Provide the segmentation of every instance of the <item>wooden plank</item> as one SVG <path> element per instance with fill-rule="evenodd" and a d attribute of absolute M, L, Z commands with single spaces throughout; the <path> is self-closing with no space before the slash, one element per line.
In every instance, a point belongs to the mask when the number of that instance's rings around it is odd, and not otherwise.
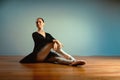
<path fill-rule="evenodd" d="M 120 57 L 114 57 L 94 56 L 74 57 L 78 59 L 83 59 L 87 61 L 87 64 L 83 66 L 74 67 L 70 66 L 57 64 L 47 63 L 41 63 L 25 64 L 21 64 L 20 65 L 19 60 L 23 58 L 23 56 L 0 56 L 0 80 L 120 80 Z"/>

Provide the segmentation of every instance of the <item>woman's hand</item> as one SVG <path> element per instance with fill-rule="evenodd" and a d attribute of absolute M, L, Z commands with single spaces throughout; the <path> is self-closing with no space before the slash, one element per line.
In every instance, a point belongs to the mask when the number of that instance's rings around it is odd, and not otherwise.
<path fill-rule="evenodd" d="M 57 40 L 54 39 L 53 42 L 54 42 L 53 49 L 56 50 L 61 49 L 63 46 L 61 42 Z"/>
<path fill-rule="evenodd" d="M 56 42 L 54 42 L 53 46 L 53 50 L 55 50 L 55 52 L 58 48 L 58 46 Z"/>

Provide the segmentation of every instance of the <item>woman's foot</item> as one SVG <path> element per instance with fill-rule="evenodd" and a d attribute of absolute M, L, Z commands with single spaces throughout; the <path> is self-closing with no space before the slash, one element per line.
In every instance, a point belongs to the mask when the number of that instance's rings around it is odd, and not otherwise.
<path fill-rule="evenodd" d="M 77 60 L 73 62 L 69 65 L 74 66 L 81 65 L 85 65 L 86 64 L 84 60 Z"/>

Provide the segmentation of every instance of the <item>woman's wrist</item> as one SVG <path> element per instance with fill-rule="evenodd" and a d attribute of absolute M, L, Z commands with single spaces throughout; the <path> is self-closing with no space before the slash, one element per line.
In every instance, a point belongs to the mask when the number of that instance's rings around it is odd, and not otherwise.
<path fill-rule="evenodd" d="M 56 41 L 56 39 L 51 40 L 55 43 Z"/>

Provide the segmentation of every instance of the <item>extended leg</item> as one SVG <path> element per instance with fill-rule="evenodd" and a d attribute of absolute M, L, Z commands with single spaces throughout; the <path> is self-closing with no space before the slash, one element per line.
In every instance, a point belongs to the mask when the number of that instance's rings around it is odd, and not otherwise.
<path fill-rule="evenodd" d="M 59 57 L 53 57 L 48 59 L 47 58 L 47 62 L 55 63 L 67 65 L 74 66 L 80 65 L 84 65 L 86 63 L 84 61 L 78 60 L 74 61 L 66 59 L 67 58 Z"/>
<path fill-rule="evenodd" d="M 47 62 L 55 63 L 68 65 L 72 63 L 73 61 L 65 59 L 66 58 L 60 57 L 54 57 L 47 59 L 46 63 Z"/>
<path fill-rule="evenodd" d="M 70 55 L 66 53 L 66 52 L 59 48 L 55 51 L 62 55 L 64 56 L 62 57 L 66 57 L 64 58 L 74 61 L 76 61 L 76 59 Z"/>
<path fill-rule="evenodd" d="M 66 63 L 73 66 L 82 65 L 84 65 L 86 62 L 83 60 L 77 60 L 73 57 L 65 52 L 61 49 L 58 48 L 56 51 L 57 52 L 62 55 L 63 55 L 64 58 L 56 58 L 58 59 L 58 63 L 66 64 Z"/>

